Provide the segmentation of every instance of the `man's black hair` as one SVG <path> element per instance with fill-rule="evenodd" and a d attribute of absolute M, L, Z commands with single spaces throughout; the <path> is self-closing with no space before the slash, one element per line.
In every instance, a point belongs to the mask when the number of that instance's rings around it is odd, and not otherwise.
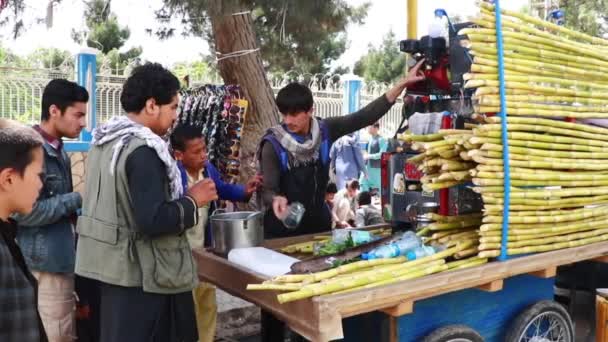
<path fill-rule="evenodd" d="M 359 181 L 355 179 L 351 179 L 346 182 L 346 187 L 347 189 L 358 190 L 360 189 L 360 185 Z"/>
<path fill-rule="evenodd" d="M 338 192 L 338 190 L 336 184 L 332 182 L 329 182 L 326 188 L 326 193 L 334 194 Z"/>
<path fill-rule="evenodd" d="M 293 82 L 287 85 L 278 92 L 276 99 L 276 103 L 281 113 L 285 115 L 295 114 L 301 112 L 307 112 L 311 110 L 313 106 L 313 96 L 311 90 L 303 84 Z"/>
<path fill-rule="evenodd" d="M 4 119 L 0 119 L 0 171 L 9 168 L 16 170 L 22 177 L 26 169 L 33 159 L 32 151 L 37 148 L 41 147 L 43 143 L 42 137 L 32 128 Z"/>
<path fill-rule="evenodd" d="M 173 150 L 185 151 L 187 142 L 191 140 L 199 138 L 203 138 L 202 128 L 193 125 L 185 124 L 179 124 L 173 131 L 170 137 L 171 147 L 172 145 Z"/>
<path fill-rule="evenodd" d="M 62 114 L 64 113 L 67 107 L 71 106 L 76 102 L 88 102 L 89 98 L 88 91 L 83 87 L 73 82 L 63 79 L 52 79 L 46 86 L 43 92 L 41 104 L 41 121 L 48 121 L 50 118 L 50 106 L 54 105 L 58 107 Z"/>
<path fill-rule="evenodd" d="M 358 202 L 359 206 L 366 205 L 370 205 L 371 203 L 371 196 L 370 192 L 366 191 L 362 191 L 364 192 L 359 193 L 358 198 Z"/>
<path fill-rule="evenodd" d="M 180 85 L 179 81 L 175 75 L 158 63 L 146 63 L 146 64 L 136 67 L 123 85 L 122 93 L 120 99 L 123 109 L 128 113 L 139 113 L 145 106 L 147 100 L 154 99 L 157 105 L 165 105 L 171 103 L 173 97 L 177 95 Z"/>
<path fill-rule="evenodd" d="M 373 127 L 378 128 L 380 128 L 380 124 L 381 123 L 377 122 L 373 124 Z"/>

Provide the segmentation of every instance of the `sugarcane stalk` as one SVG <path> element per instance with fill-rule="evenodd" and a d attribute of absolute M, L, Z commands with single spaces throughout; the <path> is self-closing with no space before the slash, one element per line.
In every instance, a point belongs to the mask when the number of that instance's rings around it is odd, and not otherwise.
<path fill-rule="evenodd" d="M 572 241 L 579 240 L 602 235 L 608 234 L 608 229 L 597 229 L 592 231 L 570 234 L 562 235 L 550 237 L 546 237 L 528 240 L 509 242 L 508 245 L 509 248 L 519 248 L 529 246 L 537 246 L 552 243 Z"/>
<path fill-rule="evenodd" d="M 582 163 L 587 164 L 603 164 L 607 162 L 602 159 L 594 159 L 572 158 L 562 158 L 547 156 L 541 156 L 530 154 L 522 154 L 510 151 L 510 158 L 514 160 L 531 161 L 547 162 L 562 163 L 564 164 L 571 163 L 575 166 Z M 504 153 L 490 150 L 474 150 L 469 152 L 475 161 L 475 156 L 481 156 L 487 158 L 502 158 Z M 574 170 L 577 167 L 573 167 Z"/>
<path fill-rule="evenodd" d="M 603 235 L 572 241 L 562 242 L 544 245 L 542 246 L 531 246 L 516 248 L 508 248 L 508 254 L 511 255 L 523 254 L 543 252 L 561 249 L 568 248 L 572 248 L 608 240 L 608 234 L 603 234 Z"/>
<path fill-rule="evenodd" d="M 509 115 L 523 115 L 521 116 L 529 115 L 551 117 L 562 116 L 566 117 L 570 117 L 579 119 L 596 118 L 608 118 L 608 113 L 603 112 L 580 112 L 560 110 L 549 110 L 529 108 L 514 108 L 507 106 L 506 110 Z M 495 113 L 500 111 L 500 107 L 492 106 L 479 106 L 474 109 L 480 113 Z"/>
<path fill-rule="evenodd" d="M 608 170 L 608 165 L 600 164 L 571 163 L 566 161 L 566 163 L 546 161 L 547 162 L 533 160 L 533 161 L 510 159 L 510 166 L 527 168 L 548 169 L 553 169 L 557 170 L 561 169 L 566 170 L 578 169 L 583 170 L 589 170 L 604 171 Z M 477 155 L 473 156 L 473 160 L 478 163 L 488 165 L 503 166 L 503 159 L 498 159 L 488 158 Z"/>
<path fill-rule="evenodd" d="M 512 11 L 501 8 L 501 13 L 508 16 L 514 17 L 530 24 L 551 30 L 552 31 L 561 33 L 567 36 L 583 40 L 589 43 L 608 46 L 608 42 L 604 39 L 592 36 L 578 31 L 572 30 L 562 26 L 522 13 Z M 494 5 L 487 3 L 480 3 L 481 8 L 491 12 L 494 11 Z"/>
<path fill-rule="evenodd" d="M 579 106 L 571 105 L 551 104 L 511 101 L 507 100 L 506 102 L 508 108 L 523 108 L 547 110 L 567 111 L 574 112 L 608 112 L 608 107 L 602 106 Z M 484 96 L 479 99 L 478 103 L 484 106 L 495 107 L 500 107 L 500 100 L 490 97 Z M 490 123 L 500 123 L 500 117 L 489 117 L 486 121 Z M 512 120 L 508 120 L 509 123 L 530 123 L 536 120 L 524 120 L 520 121 Z M 539 121 L 539 123 L 531 123 L 534 124 L 545 125 L 553 127 L 555 126 L 560 127 L 560 124 L 552 125 L 548 123 Z M 509 117 L 509 119 L 537 119 L 533 118 Z M 592 126 L 586 126 L 588 127 L 597 128 Z M 569 122 L 560 122 L 564 124 Z M 557 121 L 555 120 L 547 120 L 550 121 Z"/>
<path fill-rule="evenodd" d="M 248 284 L 246 289 L 248 290 L 255 291 L 266 291 L 270 290 L 281 291 L 296 291 L 302 288 L 302 285 L 298 284 Z"/>
<path fill-rule="evenodd" d="M 590 209 L 583 209 L 574 213 L 569 213 L 565 211 L 560 215 L 547 215 L 539 216 L 541 215 L 529 216 L 509 216 L 509 224 L 518 224 L 516 223 L 525 224 L 548 223 L 560 223 L 570 221 L 576 221 L 593 217 L 608 215 L 608 207 L 602 205 L 602 207 Z M 483 223 L 502 223 L 503 220 L 502 216 L 493 216 L 485 215 L 482 220 Z"/>
<path fill-rule="evenodd" d="M 477 213 L 467 214 L 455 216 L 449 216 L 441 215 L 434 213 L 427 213 L 423 215 L 423 216 L 428 219 L 434 221 L 442 223 L 447 222 L 456 222 L 466 220 L 476 219 L 480 219 L 483 215 L 481 213 Z"/>
<path fill-rule="evenodd" d="M 478 247 L 473 247 L 468 249 L 457 253 L 454 255 L 455 259 L 461 259 L 469 257 L 477 254 L 479 251 Z"/>
<path fill-rule="evenodd" d="M 448 181 L 444 182 L 439 182 L 428 184 L 423 184 L 422 186 L 423 190 L 428 191 L 436 191 L 436 190 L 448 188 L 465 183 L 465 181 Z"/>
<path fill-rule="evenodd" d="M 431 231 L 451 229 L 460 229 L 470 227 L 477 226 L 481 223 L 480 219 L 475 218 L 473 219 L 466 219 L 461 221 L 444 223 L 432 223 L 427 226 Z"/>
<path fill-rule="evenodd" d="M 596 91 L 585 91 L 581 90 L 551 87 L 541 86 L 521 82 L 507 81 L 505 83 L 508 88 L 524 90 L 541 93 L 542 94 L 549 94 L 566 95 L 582 97 L 608 99 L 608 93 Z M 498 81 L 492 80 L 481 80 L 477 79 L 467 81 L 464 86 L 466 88 L 491 87 L 499 87 Z"/>

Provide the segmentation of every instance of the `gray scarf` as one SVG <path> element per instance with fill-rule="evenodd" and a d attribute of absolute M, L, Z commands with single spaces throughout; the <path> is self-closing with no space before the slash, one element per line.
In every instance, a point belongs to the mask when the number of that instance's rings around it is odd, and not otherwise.
<path fill-rule="evenodd" d="M 311 131 L 312 139 L 309 139 L 302 143 L 300 143 L 281 125 L 277 125 L 269 129 L 269 133 L 273 134 L 278 141 L 288 152 L 289 168 L 301 166 L 318 160 L 319 156 L 319 149 L 321 142 L 321 137 L 320 126 L 318 121 L 314 116 L 311 120 Z"/>
<path fill-rule="evenodd" d="M 126 116 L 115 116 L 105 124 L 94 129 L 92 144 L 99 146 L 118 139 L 118 141 L 113 147 L 113 154 L 109 171 L 113 176 L 118 158 L 123 147 L 126 146 L 130 139 L 134 137 L 144 140 L 147 146 L 155 150 L 158 156 L 165 165 L 170 184 L 171 198 L 174 200 L 181 198 L 183 194 L 181 175 L 176 162 L 170 153 L 168 143 L 148 128 L 131 120 Z"/>

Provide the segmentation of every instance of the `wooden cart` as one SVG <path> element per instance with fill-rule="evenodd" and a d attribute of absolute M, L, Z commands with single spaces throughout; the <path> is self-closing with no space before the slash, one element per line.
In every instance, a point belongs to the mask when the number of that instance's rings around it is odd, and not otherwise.
<path fill-rule="evenodd" d="M 278 303 L 275 291 L 247 291 L 245 285 L 265 281 L 265 277 L 236 265 L 207 251 L 194 252 L 198 262 L 200 279 L 214 284 L 226 292 L 255 304 L 272 313 L 282 320 L 293 330 L 314 342 L 327 341 L 344 338 L 343 319 L 376 311 L 381 312 L 388 321 L 385 341 L 418 341 L 436 328 L 449 324 L 466 324 L 478 330 L 487 342 L 503 340 L 508 326 L 517 314 L 530 305 L 543 300 L 551 300 L 553 296 L 554 277 L 558 266 L 570 264 L 585 260 L 607 261 L 608 241 L 585 246 L 525 256 L 502 262 L 493 262 L 477 267 L 446 272 L 375 288 L 334 295 L 326 295 L 284 304 Z M 295 243 L 310 240 L 312 235 L 268 241 L 267 248 L 278 248 Z M 347 336 L 347 340 L 361 340 L 360 336 L 356 338 Z"/>

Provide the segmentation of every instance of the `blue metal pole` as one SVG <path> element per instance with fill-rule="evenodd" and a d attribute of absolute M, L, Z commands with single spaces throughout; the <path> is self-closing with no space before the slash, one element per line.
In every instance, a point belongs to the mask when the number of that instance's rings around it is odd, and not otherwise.
<path fill-rule="evenodd" d="M 344 88 L 342 114 L 345 115 L 357 111 L 360 107 L 360 93 L 362 85 L 362 79 L 354 75 L 348 75 L 344 80 Z"/>
<path fill-rule="evenodd" d="M 504 61 L 504 55 L 502 29 L 501 12 L 500 4 L 499 0 L 495 0 L 496 33 L 497 41 L 498 68 L 499 74 L 500 110 L 499 116 L 501 119 L 501 139 L 503 147 L 504 190 L 503 205 L 502 237 L 501 250 L 499 260 L 503 261 L 508 259 L 507 251 L 508 239 L 510 200 L 510 188 L 511 184 L 510 173 L 510 164 L 508 138 L 506 105 L 505 86 Z"/>
<path fill-rule="evenodd" d="M 86 88 L 89 94 L 89 100 L 87 106 L 87 113 L 86 117 L 87 125 L 81 132 L 79 141 L 66 143 L 66 150 L 70 152 L 81 152 L 88 151 L 92 136 L 92 130 L 97 126 L 96 103 L 96 58 L 97 50 L 90 48 L 83 48 L 76 56 L 76 82 L 80 85 Z"/>

